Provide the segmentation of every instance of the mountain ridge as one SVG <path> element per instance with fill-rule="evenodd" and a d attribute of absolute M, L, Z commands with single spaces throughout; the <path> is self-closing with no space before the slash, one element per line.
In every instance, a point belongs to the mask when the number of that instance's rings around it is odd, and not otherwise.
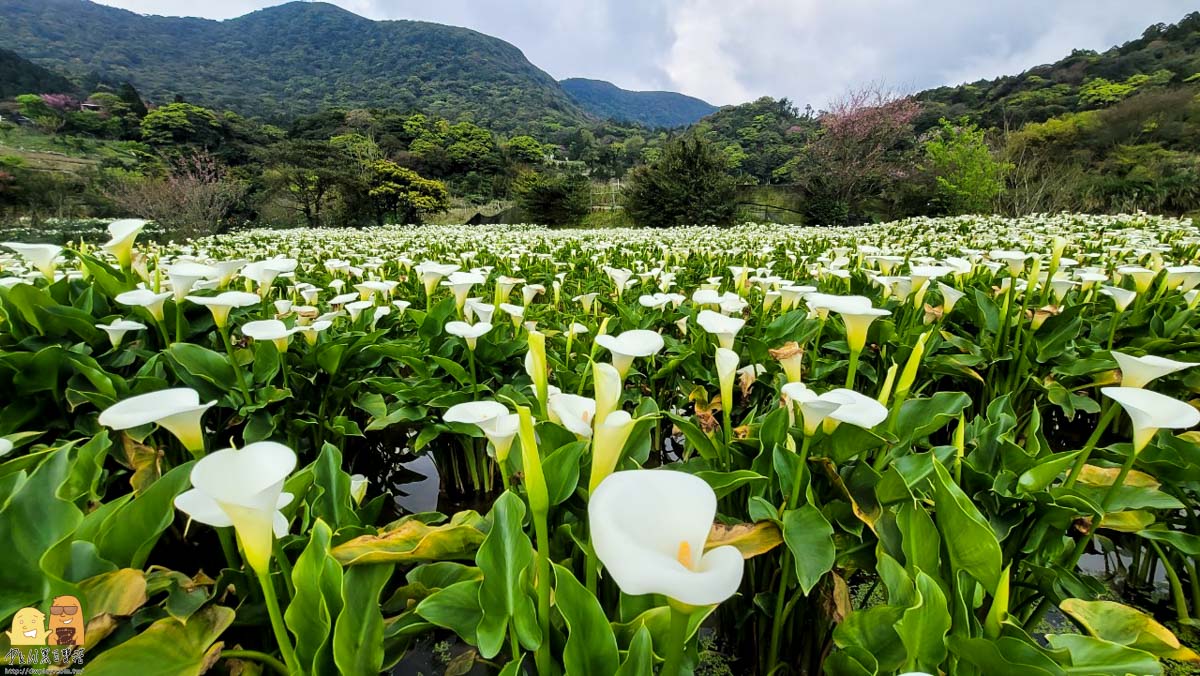
<path fill-rule="evenodd" d="M 720 109 L 701 99 L 676 92 L 666 91 L 640 91 L 623 89 L 608 81 L 584 78 L 569 78 L 559 81 L 560 86 L 582 107 L 595 116 L 625 122 L 636 122 L 652 127 L 674 128 L 688 126 Z"/>

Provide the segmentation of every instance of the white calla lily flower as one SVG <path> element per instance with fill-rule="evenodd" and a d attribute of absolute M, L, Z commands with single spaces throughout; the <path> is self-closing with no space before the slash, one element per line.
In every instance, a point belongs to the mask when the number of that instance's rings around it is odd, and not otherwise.
<path fill-rule="evenodd" d="M 164 321 L 164 313 L 163 309 L 165 301 L 173 295 L 169 292 L 155 293 L 146 289 L 135 289 L 117 295 L 113 300 L 119 304 L 134 307 L 144 307 L 155 320 L 160 322 Z"/>
<path fill-rule="evenodd" d="M 246 292 L 234 291 L 227 291 L 214 296 L 188 296 L 184 298 L 190 302 L 208 307 L 213 316 L 216 327 L 222 329 L 227 325 L 229 314 L 233 308 L 247 307 L 259 304 L 262 300 L 258 295 Z"/>
<path fill-rule="evenodd" d="M 732 349 L 735 337 L 745 324 L 745 319 L 730 317 L 708 309 L 700 311 L 695 322 L 709 333 L 715 335 L 721 348 Z"/>
<path fill-rule="evenodd" d="M 99 416 L 99 423 L 114 430 L 125 430 L 153 423 L 167 430 L 183 443 L 188 450 L 194 453 L 203 452 L 204 440 L 201 419 L 206 410 L 216 404 L 215 400 L 202 405 L 198 391 L 190 388 L 171 388 L 127 398 L 105 409 Z"/>
<path fill-rule="evenodd" d="M 596 417 L 597 403 L 594 399 L 562 392 L 549 395 L 548 412 L 552 421 L 562 425 L 582 440 L 592 437 L 592 426 Z"/>
<path fill-rule="evenodd" d="M 446 332 L 450 334 L 464 339 L 469 349 L 473 351 L 476 347 L 478 338 L 486 334 L 492 330 L 493 326 L 487 322 L 480 322 L 473 325 L 460 321 L 450 321 L 445 326 Z"/>
<path fill-rule="evenodd" d="M 256 341 L 272 341 L 279 352 L 283 353 L 287 351 L 290 336 L 296 331 L 288 328 L 281 320 L 269 319 L 271 320 L 260 320 L 248 322 L 241 327 L 241 331 L 244 336 Z"/>
<path fill-rule="evenodd" d="M 1101 393 L 1119 403 L 1130 417 L 1132 424 L 1134 453 L 1140 453 L 1154 436 L 1159 429 L 1186 429 L 1200 424 L 1200 411 L 1187 403 L 1153 391 L 1131 387 L 1103 387 Z"/>
<path fill-rule="evenodd" d="M 595 339 L 596 344 L 610 351 L 613 357 L 613 363 L 624 380 L 635 357 L 648 357 L 656 354 L 664 348 L 665 344 L 661 335 L 653 331 L 637 329 L 624 332 L 616 336 L 609 334 L 598 335 Z"/>
<path fill-rule="evenodd" d="M 1195 366 L 1198 364 L 1177 361 L 1153 355 L 1137 357 L 1114 351 L 1112 355 L 1117 362 L 1122 374 L 1121 386 L 1132 388 L 1142 388 L 1148 383 L 1160 377 Z"/>
<path fill-rule="evenodd" d="M 118 319 L 109 324 L 97 324 L 96 327 L 104 331 L 108 336 L 112 347 L 116 348 L 120 346 L 126 333 L 133 331 L 145 330 L 147 327 L 139 322 L 122 319 Z"/>
<path fill-rule="evenodd" d="M 250 444 L 240 449 L 223 449 L 200 459 L 192 469 L 190 477 L 193 488 L 177 497 L 174 505 L 195 519 L 218 527 L 233 525 L 248 563 L 260 575 L 268 575 L 274 538 L 287 534 L 287 523 L 278 509 L 291 501 L 291 496 L 282 492 L 285 480 L 295 467 L 297 460 L 295 451 L 277 442 L 264 441 Z"/>
<path fill-rule="evenodd" d="M 727 545 L 704 550 L 716 513 L 716 495 L 705 481 L 690 474 L 666 470 L 632 470 L 609 474 L 592 492 L 588 506 L 589 527 L 596 554 L 620 589 L 630 595 L 661 594 L 688 606 L 703 606 L 721 603 L 736 593 L 743 577 L 744 561 L 738 549 Z"/>
<path fill-rule="evenodd" d="M 126 269 L 130 267 L 132 260 L 132 248 L 137 237 L 147 225 L 147 221 L 138 219 L 122 219 L 111 222 L 107 229 L 110 235 L 110 240 L 101 246 L 106 251 L 113 255 L 117 260 L 120 267 Z"/>
<path fill-rule="evenodd" d="M 16 251 L 19 255 L 40 272 L 50 283 L 54 281 L 58 257 L 64 248 L 60 246 L 47 244 L 30 244 L 11 242 L 2 242 L 1 245 Z"/>

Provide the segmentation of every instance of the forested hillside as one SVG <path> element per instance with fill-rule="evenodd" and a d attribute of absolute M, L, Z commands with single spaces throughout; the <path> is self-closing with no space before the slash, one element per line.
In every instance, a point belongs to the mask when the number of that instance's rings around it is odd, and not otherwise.
<path fill-rule="evenodd" d="M 468 29 L 415 21 L 372 21 L 326 3 L 293 2 L 225 21 L 144 16 L 82 0 L 1 0 L 0 5 L 0 43 L 34 62 L 80 78 L 96 73 L 108 81 L 131 81 L 152 103 L 168 103 L 177 98 L 277 121 L 331 107 L 394 107 L 405 110 L 416 109 L 451 118 L 467 116 L 501 129 L 538 127 L 580 122 L 588 117 L 553 78 L 530 63 L 516 46 Z"/>
<path fill-rule="evenodd" d="M 1200 12 L 1192 12 L 1176 24 L 1156 24 L 1146 28 L 1141 37 L 1102 52 L 1078 49 L 1055 63 L 1033 67 L 1020 74 L 927 90 L 916 96 L 926 105 L 917 125 L 923 129 L 935 125 L 939 117 L 956 118 L 966 115 L 987 127 L 1018 128 L 1027 122 L 1040 122 L 1062 114 L 1104 108 L 1140 93 L 1162 90 L 1200 79 Z"/>

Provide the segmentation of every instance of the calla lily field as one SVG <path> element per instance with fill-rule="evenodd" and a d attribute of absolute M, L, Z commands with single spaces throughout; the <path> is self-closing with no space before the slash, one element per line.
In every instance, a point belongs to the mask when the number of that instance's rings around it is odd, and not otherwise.
<path fill-rule="evenodd" d="M 0 528 L 8 545 L 0 571 L 0 622 L 52 596 L 75 595 L 83 609 L 87 674 L 648 674 L 1025 675 L 1195 673 L 1200 585 L 1200 234 L 1187 218 L 1062 215 L 924 218 L 849 229 L 747 224 L 731 228 L 556 230 L 535 226 L 441 226 L 245 231 L 190 242 L 152 242 L 141 221 L 114 221 L 106 245 L 0 243 Z M 434 484 L 428 500 L 413 499 L 413 473 Z"/>

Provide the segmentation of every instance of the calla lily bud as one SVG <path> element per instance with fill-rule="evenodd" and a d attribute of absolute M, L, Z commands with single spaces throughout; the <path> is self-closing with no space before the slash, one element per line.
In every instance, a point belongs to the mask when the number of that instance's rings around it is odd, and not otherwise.
<path fill-rule="evenodd" d="M 548 403 L 548 371 L 545 342 L 545 334 L 535 330 L 528 332 L 528 338 L 530 373 L 534 386 L 535 394 L 544 412 Z"/>
<path fill-rule="evenodd" d="M 716 350 L 716 367 L 719 379 L 723 410 L 726 417 L 730 416 L 733 406 L 733 392 L 736 373 L 739 362 L 739 355 L 732 350 L 721 347 Z"/>
<path fill-rule="evenodd" d="M 350 478 L 350 490 L 351 496 L 356 505 L 360 505 L 365 497 L 369 481 L 365 475 L 359 474 L 353 474 Z"/>
<path fill-rule="evenodd" d="M 879 396 L 877 397 L 877 401 L 885 406 L 888 405 L 896 378 L 899 366 L 897 363 L 893 362 L 886 374 L 884 383 L 881 387 Z"/>
<path fill-rule="evenodd" d="M 597 426 L 603 424 L 609 414 L 618 409 L 622 391 L 622 380 L 619 372 L 610 364 L 599 362 L 593 362 L 592 366 L 596 413 L 595 423 Z"/>
<path fill-rule="evenodd" d="M 518 405 L 517 412 L 519 419 L 519 435 L 521 443 L 521 455 L 524 472 L 524 483 L 527 493 L 531 511 L 536 515 L 547 515 L 549 508 L 549 497 L 542 466 L 542 461 L 538 450 L 535 430 L 532 416 L 528 407 Z"/>
<path fill-rule="evenodd" d="M 593 454 L 589 490 L 593 492 L 603 479 L 613 472 L 620 458 L 621 453 L 636 422 L 627 411 L 614 411 L 606 417 L 604 423 L 597 425 L 593 442 Z"/>
<path fill-rule="evenodd" d="M 918 369 L 924 354 L 926 343 L 932 332 L 928 330 L 919 337 L 903 370 L 896 385 L 896 401 L 900 403 L 906 400 L 910 389 L 915 381 Z"/>

